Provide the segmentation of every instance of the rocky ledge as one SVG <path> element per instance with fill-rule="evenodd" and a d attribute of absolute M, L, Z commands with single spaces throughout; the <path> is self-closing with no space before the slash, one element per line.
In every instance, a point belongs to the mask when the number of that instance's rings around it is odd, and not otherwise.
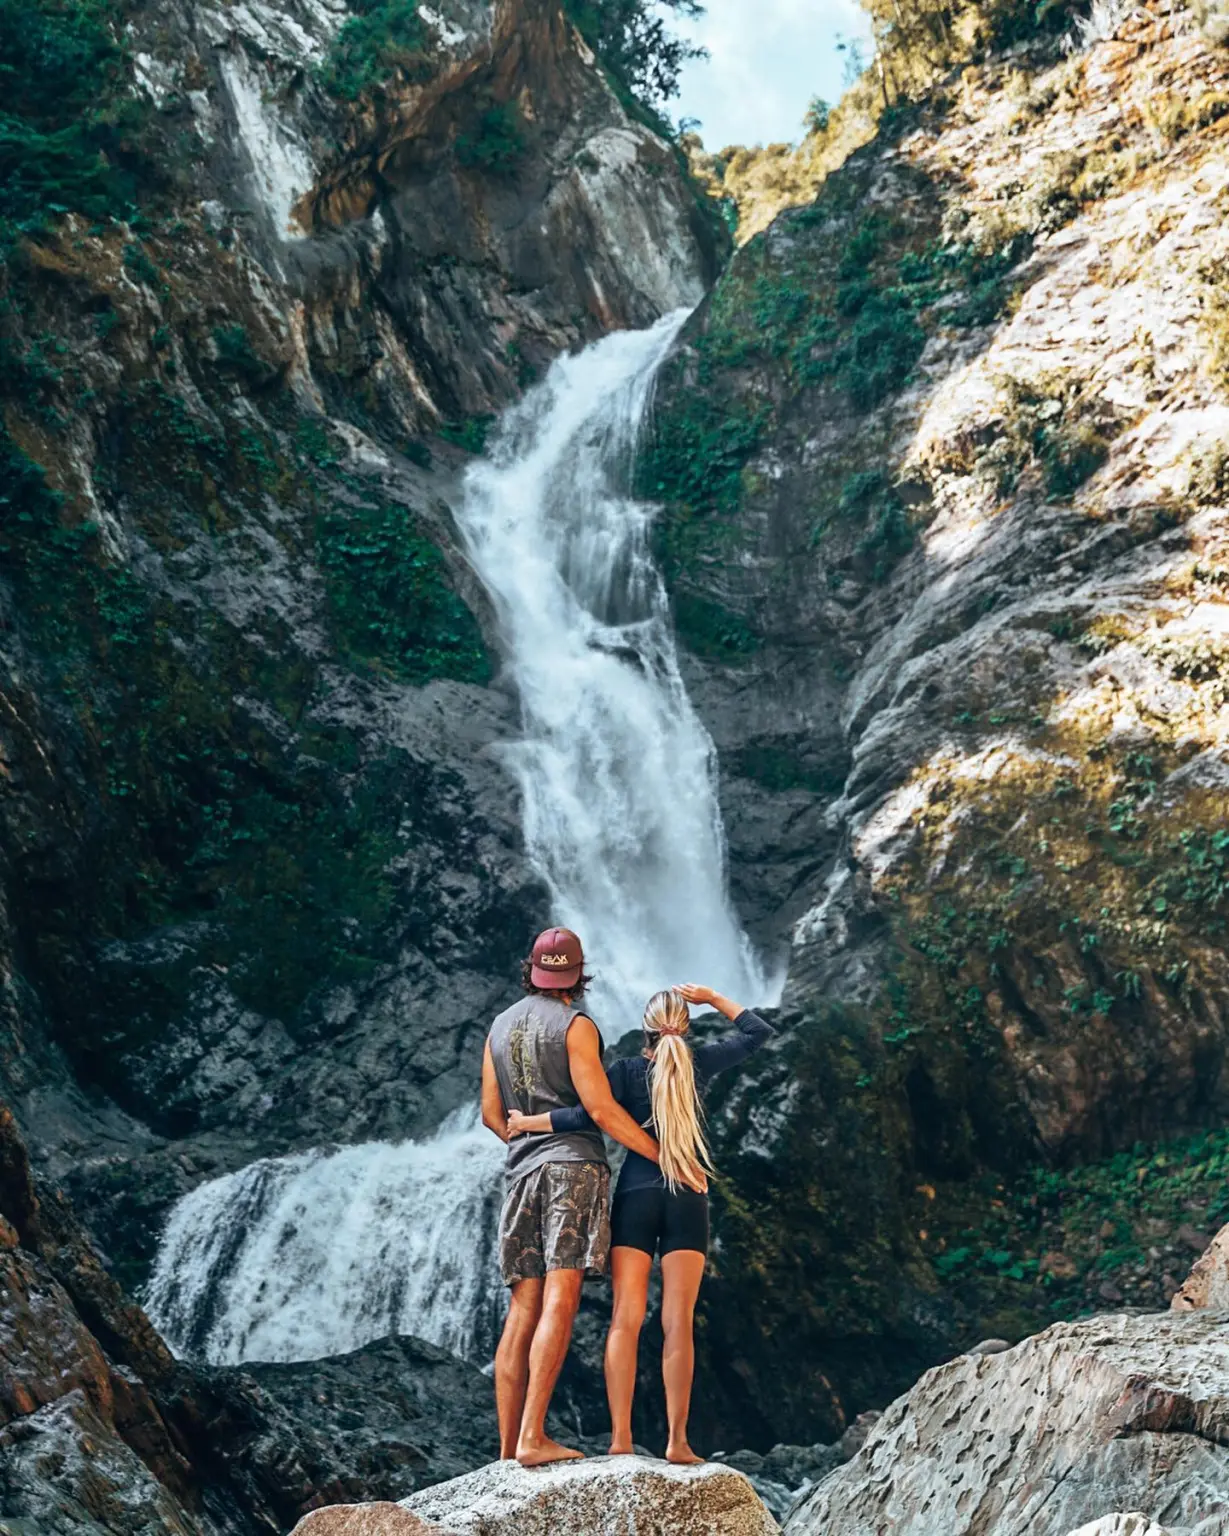
<path fill-rule="evenodd" d="M 745 1477 L 732 1469 L 712 1464 L 684 1468 L 648 1458 L 630 1456 L 587 1460 L 527 1471 L 514 1462 L 498 1462 L 420 1493 L 400 1504 L 348 1505 L 314 1511 L 300 1522 L 291 1536 L 485 1536 L 555 1536 L 562 1532 L 599 1536 L 755 1536 L 770 1536 L 779 1528 Z"/>
<path fill-rule="evenodd" d="M 857 1456 L 825 1481 L 785 1527 L 789 1536 L 868 1536 L 888 1530 L 899 1536 L 1121 1536 L 1157 1536 L 1160 1520 L 1173 1536 L 1211 1536 L 1229 1528 L 1229 1313 L 1200 1312 L 1103 1316 L 1056 1325 L 1001 1354 L 963 1356 L 930 1372 L 888 1409 Z"/>

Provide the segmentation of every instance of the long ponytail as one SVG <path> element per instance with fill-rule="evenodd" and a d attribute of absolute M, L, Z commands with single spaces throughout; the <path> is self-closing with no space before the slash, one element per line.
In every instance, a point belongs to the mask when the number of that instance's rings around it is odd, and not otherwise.
<path fill-rule="evenodd" d="M 645 1010 L 644 1026 L 652 1057 L 650 1091 L 654 1127 L 659 1146 L 660 1167 L 668 1188 L 674 1193 L 687 1180 L 695 1181 L 703 1170 L 713 1168 L 702 1126 L 702 1113 L 697 1091 L 691 1051 L 684 1037 L 689 1028 L 690 1018 L 686 1000 L 675 990 L 662 990 L 651 998 Z"/>

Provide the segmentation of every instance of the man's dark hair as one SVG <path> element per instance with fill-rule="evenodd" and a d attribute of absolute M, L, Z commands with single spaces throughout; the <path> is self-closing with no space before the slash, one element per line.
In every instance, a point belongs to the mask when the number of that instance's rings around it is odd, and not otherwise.
<path fill-rule="evenodd" d="M 534 984 L 531 978 L 533 963 L 531 956 L 522 961 L 521 985 L 525 994 L 553 997 L 562 997 L 565 993 L 576 999 L 580 998 L 594 979 L 591 975 L 583 972 L 577 982 L 571 986 L 558 988 L 543 988 Z"/>

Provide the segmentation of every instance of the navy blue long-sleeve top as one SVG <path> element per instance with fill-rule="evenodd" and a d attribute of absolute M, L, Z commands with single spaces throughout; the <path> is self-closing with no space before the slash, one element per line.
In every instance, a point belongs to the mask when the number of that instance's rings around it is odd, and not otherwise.
<path fill-rule="evenodd" d="M 743 1010 L 734 1021 L 733 1031 L 713 1041 L 696 1045 L 692 1054 L 698 1093 L 703 1096 L 708 1085 L 716 1075 L 743 1062 L 775 1033 L 772 1027 L 753 1010 Z M 651 1062 L 641 1055 L 614 1061 L 608 1072 L 612 1096 L 641 1125 L 650 1132 L 654 1131 L 648 1073 Z M 615 1193 L 616 1197 L 639 1189 L 662 1188 L 666 1184 L 657 1164 L 629 1149 L 621 1171 Z M 573 1132 L 594 1129 L 595 1124 L 582 1105 L 550 1111 L 552 1132 Z"/>

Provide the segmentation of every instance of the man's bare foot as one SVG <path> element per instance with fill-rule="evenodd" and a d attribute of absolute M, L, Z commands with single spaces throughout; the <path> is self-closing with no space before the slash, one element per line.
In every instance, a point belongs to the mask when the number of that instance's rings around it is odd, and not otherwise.
<path fill-rule="evenodd" d="M 612 1456 L 623 1455 L 634 1455 L 635 1453 L 633 1444 L 630 1441 L 626 1443 L 612 1441 L 607 1454 Z"/>
<path fill-rule="evenodd" d="M 671 1445 L 667 1447 L 665 1458 L 668 1462 L 681 1465 L 692 1465 L 702 1463 L 704 1459 L 695 1453 L 685 1441 L 678 1445 Z"/>
<path fill-rule="evenodd" d="M 574 1459 L 583 1459 L 583 1452 L 562 1445 L 548 1438 L 532 1443 L 523 1443 L 518 1446 L 516 1459 L 522 1467 L 535 1467 L 556 1462 Z"/>

